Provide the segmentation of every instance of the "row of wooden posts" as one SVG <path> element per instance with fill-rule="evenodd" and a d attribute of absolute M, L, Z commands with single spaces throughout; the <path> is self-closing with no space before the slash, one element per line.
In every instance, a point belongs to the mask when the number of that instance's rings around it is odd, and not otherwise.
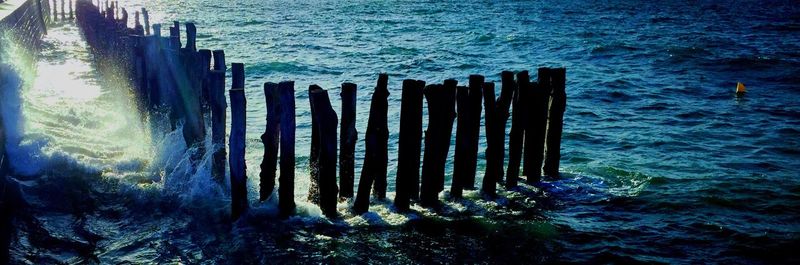
<path fill-rule="evenodd" d="M 60 20 L 64 21 L 73 20 L 74 18 L 73 1 L 71 0 L 52 0 L 52 2 L 49 6 L 52 10 L 52 21 L 58 21 L 60 15 Z M 113 6 L 117 4 L 116 0 L 113 4 Z M 48 1 L 50 0 L 43 0 Z M 60 5 L 59 2 L 60 1 Z"/>
<path fill-rule="evenodd" d="M 528 71 L 501 73 L 501 90 L 499 98 L 495 99 L 495 84 L 478 75 L 471 75 L 467 86 L 459 86 L 456 80 L 449 79 L 440 84 L 428 84 L 424 81 L 408 79 L 402 82 L 401 108 L 395 206 L 400 211 L 408 211 L 412 201 L 418 201 L 422 206 L 433 207 L 439 205 L 439 193 L 445 189 L 445 171 L 454 121 L 458 120 L 456 129 L 454 162 L 450 197 L 461 198 L 464 190 L 475 189 L 478 155 L 481 113 L 484 109 L 487 146 L 485 152 L 486 166 L 481 189 L 487 196 L 496 197 L 496 183 L 503 183 L 507 189 L 516 187 L 520 175 L 526 175 L 528 182 L 538 182 L 542 175 L 558 176 L 561 134 L 566 101 L 564 68 L 538 68 L 537 82 L 531 82 Z M 187 44 L 181 46 L 179 22 L 175 22 L 168 37 L 160 37 L 160 24 L 154 24 L 150 35 L 147 11 L 143 8 L 144 25 L 140 25 L 137 11 L 134 29 L 127 28 L 127 16 L 117 20 L 114 3 L 101 10 L 89 0 L 77 0 L 77 19 L 90 45 L 101 59 L 128 67 L 123 71 L 145 109 L 151 112 L 166 110 L 174 127 L 181 123 L 187 145 L 202 147 L 206 117 L 210 119 L 213 149 L 212 176 L 220 181 L 225 175 L 226 150 L 224 145 L 226 126 L 225 75 L 226 69 L 223 50 L 197 50 L 195 43 L 196 29 L 192 23 L 185 23 Z M 330 102 L 328 91 L 312 84 L 308 89 L 312 120 L 309 201 L 319 205 L 326 216 L 335 217 L 338 199 L 356 197 L 352 207 L 355 213 L 367 213 L 371 196 L 382 199 L 386 197 L 388 158 L 388 75 L 380 73 L 372 98 L 365 138 L 366 148 L 357 193 L 354 193 L 355 146 L 358 136 L 355 123 L 357 84 L 345 83 L 341 86 L 341 124 Z M 265 132 L 261 137 L 265 149 L 260 169 L 259 199 L 263 201 L 270 197 L 278 182 L 279 210 L 285 217 L 294 213 L 295 137 L 295 93 L 293 80 L 277 83 L 266 82 L 263 89 L 267 108 Z M 248 208 L 245 165 L 245 123 L 244 64 L 232 63 L 232 84 L 229 93 L 231 108 L 231 129 L 229 141 L 229 162 L 233 219 L 240 217 Z M 512 120 L 509 137 L 508 166 L 504 171 L 506 131 L 509 116 Z M 428 126 L 423 135 L 423 98 L 428 102 Z M 337 124 L 341 130 L 337 138 Z"/>

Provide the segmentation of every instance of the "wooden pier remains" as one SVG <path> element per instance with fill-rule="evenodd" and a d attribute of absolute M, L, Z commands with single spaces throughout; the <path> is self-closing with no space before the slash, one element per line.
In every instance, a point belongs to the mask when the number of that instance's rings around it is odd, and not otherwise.
<path fill-rule="evenodd" d="M 538 68 L 537 82 L 531 83 L 527 71 L 500 73 L 500 96 L 496 97 L 495 83 L 480 75 L 469 75 L 468 86 L 459 86 L 454 78 L 435 83 L 412 79 L 403 80 L 401 92 L 399 144 L 394 205 L 397 211 L 409 211 L 414 201 L 425 207 L 439 207 L 439 197 L 445 186 L 454 123 L 458 117 L 450 198 L 461 199 L 464 189 L 475 189 L 479 147 L 481 118 L 484 118 L 486 145 L 485 153 L 486 164 L 480 190 L 490 198 L 497 196 L 497 184 L 505 184 L 505 189 L 515 189 L 521 172 L 530 184 L 540 181 L 542 176 L 557 177 L 559 173 L 560 147 L 566 103 L 566 70 L 562 68 Z M 134 13 L 133 28 L 127 28 L 127 13 L 114 2 L 106 2 L 103 8 L 89 0 L 76 0 L 75 19 L 100 63 L 123 70 L 104 72 L 114 80 L 129 85 L 137 99 L 141 110 L 149 114 L 168 111 L 170 120 L 148 119 L 152 122 L 168 122 L 171 128 L 182 128 L 186 145 L 202 152 L 207 148 L 212 152 L 210 175 L 220 184 L 224 184 L 227 171 L 231 186 L 231 215 L 233 221 L 246 214 L 249 205 L 245 157 L 247 138 L 245 64 L 231 63 L 230 112 L 230 134 L 227 136 L 226 66 L 224 50 L 198 49 L 196 41 L 197 29 L 194 23 L 184 23 L 186 43 L 181 42 L 181 23 L 174 21 L 169 28 L 169 36 L 161 36 L 161 24 L 151 24 L 146 8 Z M 389 74 L 381 73 L 372 94 L 364 138 L 366 148 L 357 193 L 354 193 L 356 146 L 359 126 L 356 122 L 357 84 L 341 83 L 341 114 L 333 109 L 328 90 L 316 85 L 309 86 L 308 93 L 311 110 L 312 137 L 309 164 L 310 173 L 309 201 L 317 205 L 328 218 L 337 218 L 340 199 L 354 197 L 352 212 L 359 214 L 369 211 L 370 198 L 387 199 L 388 137 Z M 295 214 L 295 161 L 296 99 L 294 81 L 270 82 L 263 82 L 263 93 L 266 106 L 266 125 L 260 137 L 264 149 L 260 168 L 259 201 L 269 201 L 277 186 L 278 206 L 281 217 Z M 505 143 L 509 116 L 512 120 L 508 147 Z M 427 128 L 423 129 L 423 106 L 427 106 Z M 211 135 L 210 147 L 204 145 L 208 127 Z M 508 165 L 503 167 L 507 153 Z"/>

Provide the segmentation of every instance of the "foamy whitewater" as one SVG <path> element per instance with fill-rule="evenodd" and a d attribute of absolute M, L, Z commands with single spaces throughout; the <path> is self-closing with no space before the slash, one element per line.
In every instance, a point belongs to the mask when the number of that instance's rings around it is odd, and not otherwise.
<path fill-rule="evenodd" d="M 15 205 L 13 239 L 10 248 L 12 264 L 98 263 L 107 264 L 178 263 L 186 264 L 341 263 L 735 263 L 799 263 L 795 249 L 800 249 L 800 86 L 800 8 L 792 1 L 714 1 L 659 3 L 644 1 L 481 2 L 445 1 L 188 1 L 149 0 L 130 4 L 129 11 L 148 6 L 152 21 L 171 24 L 172 20 L 197 22 L 199 48 L 224 49 L 229 62 L 244 62 L 247 81 L 247 166 L 250 212 L 238 222 L 229 222 L 229 183 L 217 183 L 209 174 L 212 145 L 206 138 L 204 155 L 185 145 L 180 128 L 165 126 L 166 113 L 140 114 L 129 88 L 103 80 L 76 26 L 68 24 L 53 25 L 36 56 L 22 56 L 24 48 L 5 41 L 0 49 L 0 112 L 6 136 L 7 157 L 13 173 L 6 186 L 26 201 Z M 511 191 L 500 190 L 500 199 L 488 200 L 477 191 L 466 192 L 464 201 L 448 201 L 440 212 L 414 206 L 414 213 L 397 214 L 390 200 L 373 200 L 368 214 L 352 215 L 349 200 L 339 203 L 340 220 L 323 218 L 319 208 L 307 202 L 310 117 L 306 87 L 316 83 L 329 90 L 334 110 L 340 110 L 339 83 L 358 83 L 356 179 L 362 166 L 369 101 L 379 72 L 389 72 L 389 198 L 394 198 L 401 81 L 408 77 L 434 83 L 453 77 L 464 85 L 469 74 L 482 74 L 499 85 L 499 72 L 505 70 L 533 70 L 541 66 L 566 67 L 568 103 L 563 142 L 561 177 Z M 296 217 L 278 219 L 276 195 L 264 203 L 257 200 L 262 144 L 259 138 L 266 124 L 262 83 L 296 80 L 297 120 Z M 485 139 L 481 131 L 478 184 L 483 176 Z M 738 98 L 732 93 L 737 81 L 747 84 L 749 93 Z M 453 151 L 451 146 L 446 174 L 449 188 Z"/>

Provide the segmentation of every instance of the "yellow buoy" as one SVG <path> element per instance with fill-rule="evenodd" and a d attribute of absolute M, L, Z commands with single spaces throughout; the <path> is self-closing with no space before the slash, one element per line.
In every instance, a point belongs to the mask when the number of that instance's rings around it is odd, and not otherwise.
<path fill-rule="evenodd" d="M 740 82 L 737 82 L 736 93 L 739 95 L 743 94 L 747 92 L 744 84 Z"/>

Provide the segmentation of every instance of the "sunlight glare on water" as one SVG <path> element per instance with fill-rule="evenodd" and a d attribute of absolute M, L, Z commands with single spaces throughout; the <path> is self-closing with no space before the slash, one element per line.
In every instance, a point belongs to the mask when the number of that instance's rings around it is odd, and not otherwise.
<path fill-rule="evenodd" d="M 53 27 L 44 40 L 44 47 L 34 71 L 36 74 L 22 77 L 28 79 L 31 86 L 23 90 L 23 112 L 25 116 L 23 140 L 46 136 L 48 142 L 41 149 L 44 156 L 62 156 L 66 159 L 73 159 L 78 164 L 104 172 L 125 171 L 139 171 L 145 165 L 151 151 L 149 138 L 128 88 L 117 84 L 105 84 L 99 81 L 95 68 L 91 62 L 91 55 L 84 44 L 77 27 Z"/>

